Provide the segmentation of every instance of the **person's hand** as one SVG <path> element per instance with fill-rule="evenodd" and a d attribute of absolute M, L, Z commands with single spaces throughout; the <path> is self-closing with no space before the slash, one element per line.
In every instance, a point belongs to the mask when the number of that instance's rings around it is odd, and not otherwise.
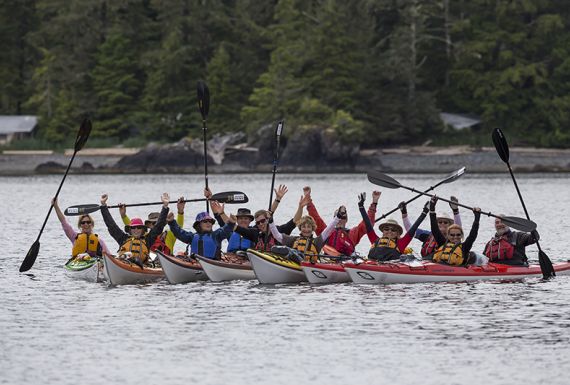
<path fill-rule="evenodd" d="M 181 196 L 177 201 L 177 210 L 178 214 L 184 214 L 185 204 L 186 204 L 185 201 L 184 197 Z"/>
<path fill-rule="evenodd" d="M 367 193 L 363 192 L 358 195 L 358 207 L 364 207 L 364 203 L 366 199 L 366 194 Z"/>
<path fill-rule="evenodd" d="M 377 204 L 381 195 L 381 192 L 376 190 L 375 189 L 372 193 L 372 203 Z"/>
<path fill-rule="evenodd" d="M 458 200 L 455 196 L 451 196 L 450 198 L 451 202 L 450 201 L 449 205 L 455 215 L 456 214 L 459 212 L 459 206 L 457 205 L 458 201 Z"/>
<path fill-rule="evenodd" d="M 437 196 L 434 195 L 431 199 L 430 201 L 429 208 L 431 212 L 435 211 L 436 204 L 438 200 Z"/>
<path fill-rule="evenodd" d="M 430 211 L 429 210 L 430 201 L 427 201 L 424 205 L 423 209 L 422 210 L 423 213 L 426 214 Z"/>
<path fill-rule="evenodd" d="M 311 188 L 310 186 L 307 186 L 303 187 L 303 194 L 306 195 L 310 196 L 311 194 Z"/>
<path fill-rule="evenodd" d="M 210 207 L 212 208 L 212 212 L 215 214 L 222 214 L 224 211 L 224 205 L 220 203 L 217 201 L 210 201 Z"/>
<path fill-rule="evenodd" d="M 345 206 L 341 206 L 337 209 L 336 216 L 337 218 L 342 219 L 346 219 L 347 217 L 347 213 L 346 208 Z"/>
<path fill-rule="evenodd" d="M 233 223 L 233 224 L 237 223 L 237 218 L 234 214 L 230 214 L 229 219 L 229 223 Z"/>
<path fill-rule="evenodd" d="M 407 205 L 405 201 L 403 201 L 399 203 L 398 207 L 403 215 L 407 215 Z"/>
<path fill-rule="evenodd" d="M 536 229 L 532 231 L 531 230 L 531 234 L 537 242 L 538 241 L 540 240 L 540 236 L 537 230 Z"/>
<path fill-rule="evenodd" d="M 299 207 L 306 207 L 311 201 L 310 196 L 304 195 L 300 197 L 299 203 Z"/>
<path fill-rule="evenodd" d="M 55 208 L 59 207 L 58 204 L 57 198 L 55 197 L 53 197 L 51 202 L 52 206 L 57 207 Z"/>
<path fill-rule="evenodd" d="M 279 185 L 279 187 L 274 190 L 276 195 L 276 199 L 280 202 L 283 197 L 288 191 L 288 189 L 286 185 Z"/>
<path fill-rule="evenodd" d="M 209 188 L 205 188 L 204 191 L 204 197 L 208 199 L 210 199 L 212 196 L 213 195 L 210 189 Z"/>
<path fill-rule="evenodd" d="M 167 223 L 171 223 L 174 219 L 174 214 L 173 212 L 169 212 L 169 214 L 167 216 Z"/>
<path fill-rule="evenodd" d="M 475 216 L 478 217 L 481 215 L 481 209 L 478 207 L 474 207 L 473 210 Z"/>
<path fill-rule="evenodd" d="M 126 216 L 126 205 L 124 203 L 120 203 L 118 204 L 119 208 L 119 213 L 121 217 L 122 218 Z"/>
<path fill-rule="evenodd" d="M 101 197 L 100 201 L 101 205 L 102 206 L 106 206 L 107 200 L 108 200 L 108 196 L 107 194 L 103 194 Z"/>
<path fill-rule="evenodd" d="M 168 206 L 170 202 L 170 198 L 169 194 L 165 192 L 165 193 L 162 194 L 161 199 L 164 208 L 168 207 Z"/>
<path fill-rule="evenodd" d="M 267 217 L 268 223 L 273 223 L 273 215 L 272 211 L 268 210 L 267 213 Z"/>

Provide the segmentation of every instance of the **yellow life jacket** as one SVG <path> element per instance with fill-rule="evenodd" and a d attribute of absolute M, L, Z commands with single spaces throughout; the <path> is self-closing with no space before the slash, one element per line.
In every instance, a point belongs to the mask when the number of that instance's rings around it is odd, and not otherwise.
<path fill-rule="evenodd" d="M 101 256 L 102 254 L 101 245 L 100 247 L 98 236 L 97 234 L 91 234 L 79 233 L 76 237 L 72 249 L 72 256 L 76 258 L 78 254 L 87 253 L 92 256 L 96 256 L 97 255 Z"/>
<path fill-rule="evenodd" d="M 318 254 L 318 250 L 313 241 L 313 237 L 311 236 L 307 238 L 299 236 L 295 241 L 292 248 L 297 250 L 301 252 L 305 255 L 306 259 L 312 261 L 316 259 Z"/>
<path fill-rule="evenodd" d="M 379 247 L 386 247 L 392 249 L 397 249 L 397 240 L 391 238 L 385 237 L 380 237 L 382 238 L 378 238 L 375 242 L 371 244 L 370 249 L 373 249 Z"/>
<path fill-rule="evenodd" d="M 455 244 L 447 242 L 438 248 L 435 253 L 433 257 L 433 262 L 441 262 L 449 264 L 449 265 L 458 266 L 462 265 L 464 260 L 461 243 Z"/>
<path fill-rule="evenodd" d="M 144 238 L 129 237 L 121 246 L 119 250 L 119 255 L 127 252 L 131 252 L 133 257 L 139 257 L 144 264 L 149 256 L 149 249 Z"/>

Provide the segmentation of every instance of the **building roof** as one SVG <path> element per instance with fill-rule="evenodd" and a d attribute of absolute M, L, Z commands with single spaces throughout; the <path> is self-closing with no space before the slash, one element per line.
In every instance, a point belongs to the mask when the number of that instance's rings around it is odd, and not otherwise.
<path fill-rule="evenodd" d="M 448 113 L 442 112 L 444 113 L 440 113 L 440 117 L 446 126 L 451 126 L 457 130 L 461 130 L 467 128 L 480 124 L 481 120 L 477 117 L 472 115 L 458 114 Z"/>
<path fill-rule="evenodd" d="M 37 116 L 17 115 L 0 115 L 0 134 L 25 133 L 31 133 L 37 124 Z"/>

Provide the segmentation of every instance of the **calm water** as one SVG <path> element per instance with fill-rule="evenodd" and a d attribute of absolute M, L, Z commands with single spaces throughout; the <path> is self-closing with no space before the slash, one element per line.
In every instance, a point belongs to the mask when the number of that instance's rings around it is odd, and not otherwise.
<path fill-rule="evenodd" d="M 42 237 L 40 254 L 30 275 L 17 273 L 18 267 L 36 237 L 61 177 L 0 178 L 1 241 L 5 249 L 0 267 L 0 383 L 5 384 L 286 384 L 539 384 L 567 384 L 570 361 L 570 276 L 546 282 L 537 279 L 508 283 L 436 284 L 361 286 L 350 284 L 325 286 L 295 285 L 261 286 L 254 282 L 166 284 L 115 287 L 69 280 L 61 270 L 70 246 L 53 214 Z M 172 200 L 181 195 L 189 198 L 200 197 L 203 183 L 201 176 L 69 176 L 60 196 L 60 206 L 99 202 L 100 193 L 110 193 L 110 203 L 158 201 L 163 190 L 171 193 Z M 543 247 L 554 262 L 569 259 L 566 237 L 570 232 L 570 184 L 568 175 L 520 175 L 518 179 L 529 210 L 543 237 Z M 304 184 L 312 185 L 314 200 L 324 218 L 331 217 L 335 208 L 344 202 L 349 208 L 349 224 L 357 223 L 357 192 L 370 191 L 374 188 L 363 175 L 279 175 L 278 182 L 286 183 L 290 189 L 276 215 L 279 224 L 292 216 Z M 462 202 L 509 215 L 524 216 L 508 174 L 467 176 L 438 190 L 443 195 L 456 194 Z M 209 180 L 213 191 L 241 190 L 249 194 L 251 210 L 267 207 L 270 176 L 215 176 Z M 412 195 L 404 190 L 383 190 L 379 211 L 386 211 Z M 403 184 L 425 189 L 439 180 L 439 175 L 400 175 L 396 178 Z M 483 216 L 476 249 L 481 249 L 492 233 L 492 219 Z M 186 209 L 187 228 L 203 204 L 188 205 Z M 97 213 L 96 230 L 115 248 Z M 469 229 L 473 215 L 462 209 L 464 226 Z M 419 212 L 424 199 L 409 208 L 413 217 Z M 128 214 L 146 216 L 147 209 L 132 209 Z M 529 248 L 529 256 L 536 259 L 536 248 Z M 369 242 L 363 241 L 359 250 L 365 252 Z M 445 202 L 437 207 L 449 210 Z"/>

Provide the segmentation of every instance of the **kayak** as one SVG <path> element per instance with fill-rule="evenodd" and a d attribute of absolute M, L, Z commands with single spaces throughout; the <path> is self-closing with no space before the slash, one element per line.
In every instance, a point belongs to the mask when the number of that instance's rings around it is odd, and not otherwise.
<path fill-rule="evenodd" d="M 222 260 L 215 260 L 199 256 L 196 257 L 208 278 L 212 281 L 216 282 L 236 280 L 252 280 L 256 278 L 252 266 L 247 257 L 241 257 L 235 254 L 228 253 L 222 256 Z"/>
<path fill-rule="evenodd" d="M 514 266 L 492 263 L 480 266 L 452 266 L 425 261 L 399 262 L 393 262 L 379 263 L 375 261 L 368 261 L 359 264 L 349 263 L 344 264 L 345 269 L 354 283 L 367 284 L 417 283 L 438 282 L 460 282 L 486 280 L 517 280 L 532 277 L 543 277 L 539 265 L 521 266 Z M 553 265 L 557 275 L 570 275 L 570 261 Z"/>
<path fill-rule="evenodd" d="M 331 262 L 327 263 L 326 262 L 312 263 L 303 261 L 301 267 L 309 283 L 316 284 L 341 283 L 351 282 L 351 280 L 343 265 L 340 263 Z"/>
<path fill-rule="evenodd" d="M 292 283 L 306 282 L 307 279 L 299 263 L 292 261 L 287 258 L 268 252 L 264 252 L 251 249 L 247 249 L 247 254 L 256 276 L 260 283 L 265 284 Z"/>
<path fill-rule="evenodd" d="M 118 259 L 113 256 L 104 255 L 104 271 L 107 279 L 110 285 L 120 285 L 144 283 L 158 281 L 164 278 L 164 274 L 161 268 L 141 267 L 124 260 Z"/>
<path fill-rule="evenodd" d="M 98 258 L 92 258 L 88 260 L 78 260 L 74 258 L 68 261 L 64 266 L 67 275 L 72 278 L 76 279 L 85 280 L 89 282 L 101 282 L 104 280 L 103 267 L 103 263 L 102 259 Z"/>
<path fill-rule="evenodd" d="M 207 280 L 208 278 L 204 272 L 200 264 L 194 259 L 183 256 L 175 256 L 167 255 L 157 250 L 155 251 L 158 257 L 165 276 L 170 284 L 176 284 L 200 281 Z"/>

